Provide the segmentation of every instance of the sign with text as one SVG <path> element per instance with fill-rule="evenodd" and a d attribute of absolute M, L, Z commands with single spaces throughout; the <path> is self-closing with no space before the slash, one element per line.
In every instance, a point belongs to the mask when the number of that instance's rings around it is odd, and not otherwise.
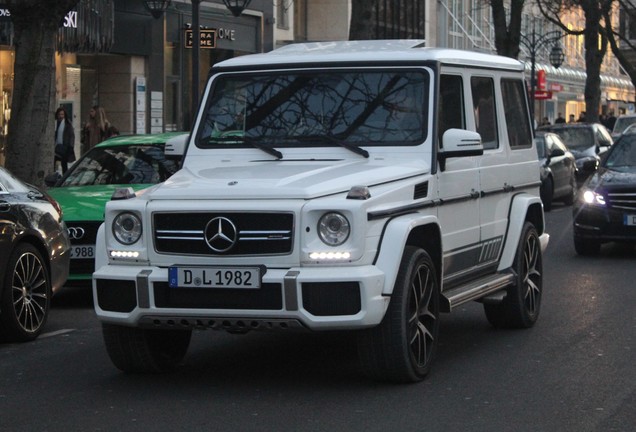
<path fill-rule="evenodd" d="M 537 100 L 552 99 L 553 95 L 552 91 L 540 91 L 536 90 L 534 95 L 534 99 Z"/>
<path fill-rule="evenodd" d="M 200 48 L 211 49 L 216 47 L 216 29 L 200 29 Z M 193 48 L 193 33 L 192 29 L 185 29 L 185 48 Z"/>

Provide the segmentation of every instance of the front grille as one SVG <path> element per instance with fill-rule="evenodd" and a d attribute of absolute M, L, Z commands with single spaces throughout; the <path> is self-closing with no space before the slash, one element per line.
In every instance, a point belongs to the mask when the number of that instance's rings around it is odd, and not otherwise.
<path fill-rule="evenodd" d="M 158 253 L 215 256 L 278 255 L 291 253 L 293 244 L 294 220 L 293 213 L 235 213 L 225 212 L 221 213 L 204 212 L 187 214 L 177 213 L 154 213 L 153 218 L 153 231 L 155 248 Z"/>
<path fill-rule="evenodd" d="M 153 284 L 155 305 L 159 308 L 210 309 L 232 309 L 255 310 L 282 310 L 283 306 L 282 297 L 282 288 L 281 284 L 269 283 L 262 284 L 261 289 L 222 289 L 200 288 L 170 288 L 167 282 L 157 282 Z"/>
<path fill-rule="evenodd" d="M 613 208 L 617 209 L 628 210 L 636 210 L 636 190 L 622 190 L 620 191 L 607 191 L 607 197 L 608 205 Z"/>

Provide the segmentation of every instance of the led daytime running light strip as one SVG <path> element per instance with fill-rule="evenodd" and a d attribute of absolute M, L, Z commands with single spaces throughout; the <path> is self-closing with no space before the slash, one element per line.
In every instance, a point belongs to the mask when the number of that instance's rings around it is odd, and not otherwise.
<path fill-rule="evenodd" d="M 350 259 L 351 255 L 350 252 L 313 252 L 309 254 L 309 258 L 316 260 L 345 260 Z"/>
<path fill-rule="evenodd" d="M 110 256 L 113 258 L 138 258 L 139 256 L 139 252 L 137 251 L 121 251 L 113 250 L 111 251 L 110 252 Z"/>

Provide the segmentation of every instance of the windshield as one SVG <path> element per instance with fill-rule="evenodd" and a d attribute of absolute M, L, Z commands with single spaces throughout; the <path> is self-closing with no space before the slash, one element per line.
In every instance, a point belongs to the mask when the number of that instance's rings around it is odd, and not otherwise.
<path fill-rule="evenodd" d="M 428 75 L 422 71 L 404 70 L 395 71 L 355 70 L 340 70 L 312 72 L 281 72 L 256 75 L 234 74 L 222 75 L 215 80 L 197 136 L 197 146 L 248 146 L 257 140 L 262 144 L 279 147 L 329 145 L 355 146 L 392 145 L 418 145 L 426 139 L 426 102 L 428 98 Z"/>
<path fill-rule="evenodd" d="M 153 145 L 124 145 L 109 147 L 96 147 L 91 150 L 70 169 L 60 186 L 75 186 L 121 184 L 153 184 L 164 181 L 177 170 L 177 162 L 166 159 L 163 150 L 163 146 Z"/>
<path fill-rule="evenodd" d="M 604 163 L 604 166 L 619 171 L 632 171 L 636 170 L 636 135 L 625 136 L 625 135 L 615 142 Z"/>
<path fill-rule="evenodd" d="M 628 117 L 619 117 L 616 121 L 616 122 L 612 131 L 612 133 L 616 134 L 621 133 L 630 125 L 636 123 L 636 116 L 630 116 Z"/>
<path fill-rule="evenodd" d="M 583 151 L 595 145 L 592 127 L 576 127 L 574 128 L 563 128 L 555 129 L 554 132 L 558 134 L 561 139 L 570 150 L 574 150 Z"/>

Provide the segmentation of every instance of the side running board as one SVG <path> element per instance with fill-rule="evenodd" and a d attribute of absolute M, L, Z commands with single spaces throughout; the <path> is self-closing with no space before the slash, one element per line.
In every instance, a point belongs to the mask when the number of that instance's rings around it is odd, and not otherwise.
<path fill-rule="evenodd" d="M 476 300 L 506 288 L 514 283 L 514 275 L 509 273 L 489 275 L 476 280 L 464 285 L 459 286 L 447 291 L 443 292 L 440 299 L 440 307 L 443 312 L 451 312 L 453 308 L 468 302 Z"/>

